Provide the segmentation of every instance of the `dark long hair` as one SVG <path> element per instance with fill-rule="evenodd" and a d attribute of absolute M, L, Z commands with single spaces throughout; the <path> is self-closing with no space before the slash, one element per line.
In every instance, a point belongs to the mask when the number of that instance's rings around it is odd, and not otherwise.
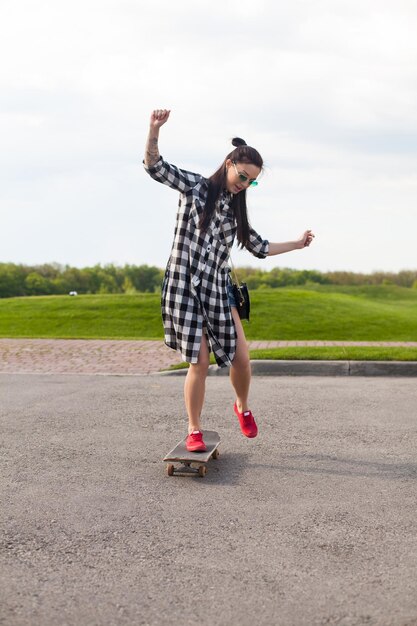
<path fill-rule="evenodd" d="M 257 150 L 247 145 L 243 139 L 239 138 L 234 138 L 231 143 L 236 148 L 226 156 L 222 164 L 215 173 L 208 178 L 208 193 L 204 211 L 200 220 L 200 227 L 202 231 L 206 231 L 215 212 L 215 204 L 222 192 L 226 187 L 226 162 L 229 158 L 234 162 L 238 162 L 252 164 L 263 170 L 263 159 Z M 246 188 L 234 196 L 231 205 L 237 225 L 237 239 L 240 247 L 244 247 L 249 239 L 249 230 L 250 226 L 247 214 L 246 195 Z"/>

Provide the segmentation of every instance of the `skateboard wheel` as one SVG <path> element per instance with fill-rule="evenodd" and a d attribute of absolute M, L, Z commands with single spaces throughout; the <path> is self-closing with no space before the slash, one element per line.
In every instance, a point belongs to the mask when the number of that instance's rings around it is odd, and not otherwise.
<path fill-rule="evenodd" d="M 213 459 L 217 459 L 218 458 L 220 454 L 217 448 L 213 453 L 212 457 Z"/>
<path fill-rule="evenodd" d="M 200 466 L 198 470 L 198 472 L 200 477 L 204 477 L 205 476 L 207 472 L 207 468 L 204 466 Z"/>
<path fill-rule="evenodd" d="M 168 477 L 169 476 L 173 476 L 174 474 L 174 465 L 172 464 L 168 464 L 166 469 Z"/>

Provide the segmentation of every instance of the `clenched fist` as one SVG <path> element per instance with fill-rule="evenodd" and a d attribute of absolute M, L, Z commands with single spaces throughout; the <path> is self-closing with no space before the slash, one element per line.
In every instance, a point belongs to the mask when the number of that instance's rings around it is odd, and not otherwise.
<path fill-rule="evenodd" d="M 162 109 L 163 110 L 157 109 L 159 110 L 154 110 L 151 115 L 150 122 L 151 129 L 152 128 L 159 128 L 164 124 L 166 123 L 168 119 L 170 114 L 170 110 Z"/>

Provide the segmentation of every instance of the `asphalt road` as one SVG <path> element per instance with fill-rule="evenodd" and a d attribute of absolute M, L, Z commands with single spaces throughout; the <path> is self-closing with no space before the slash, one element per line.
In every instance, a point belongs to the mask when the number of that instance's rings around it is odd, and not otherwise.
<path fill-rule="evenodd" d="M 186 433 L 181 377 L 5 374 L 0 375 L 0 414 L 2 426 L 0 624 L 53 626 L 199 624 L 312 626 L 317 625 L 417 625 L 417 395 L 415 378 L 307 377 L 257 377 L 252 382 L 252 407 L 260 428 L 259 438 L 249 441 L 241 435 L 232 410 L 233 394 L 227 377 L 208 378 L 204 425 L 222 435 L 219 460 L 210 462 L 207 477 L 166 477 L 161 457 Z"/>

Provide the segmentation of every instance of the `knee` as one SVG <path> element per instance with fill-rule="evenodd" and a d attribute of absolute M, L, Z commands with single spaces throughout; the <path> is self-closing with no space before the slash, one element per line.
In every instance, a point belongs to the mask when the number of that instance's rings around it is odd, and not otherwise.
<path fill-rule="evenodd" d="M 201 378 L 205 378 L 208 373 L 208 368 L 210 363 L 209 358 L 205 358 L 200 355 L 198 362 L 194 364 L 190 364 L 189 369 L 190 375 L 195 376 Z"/>
<path fill-rule="evenodd" d="M 250 369 L 250 362 L 249 353 L 246 351 L 242 352 L 235 355 L 235 357 L 232 362 L 232 366 L 237 370 L 246 370 Z"/>

